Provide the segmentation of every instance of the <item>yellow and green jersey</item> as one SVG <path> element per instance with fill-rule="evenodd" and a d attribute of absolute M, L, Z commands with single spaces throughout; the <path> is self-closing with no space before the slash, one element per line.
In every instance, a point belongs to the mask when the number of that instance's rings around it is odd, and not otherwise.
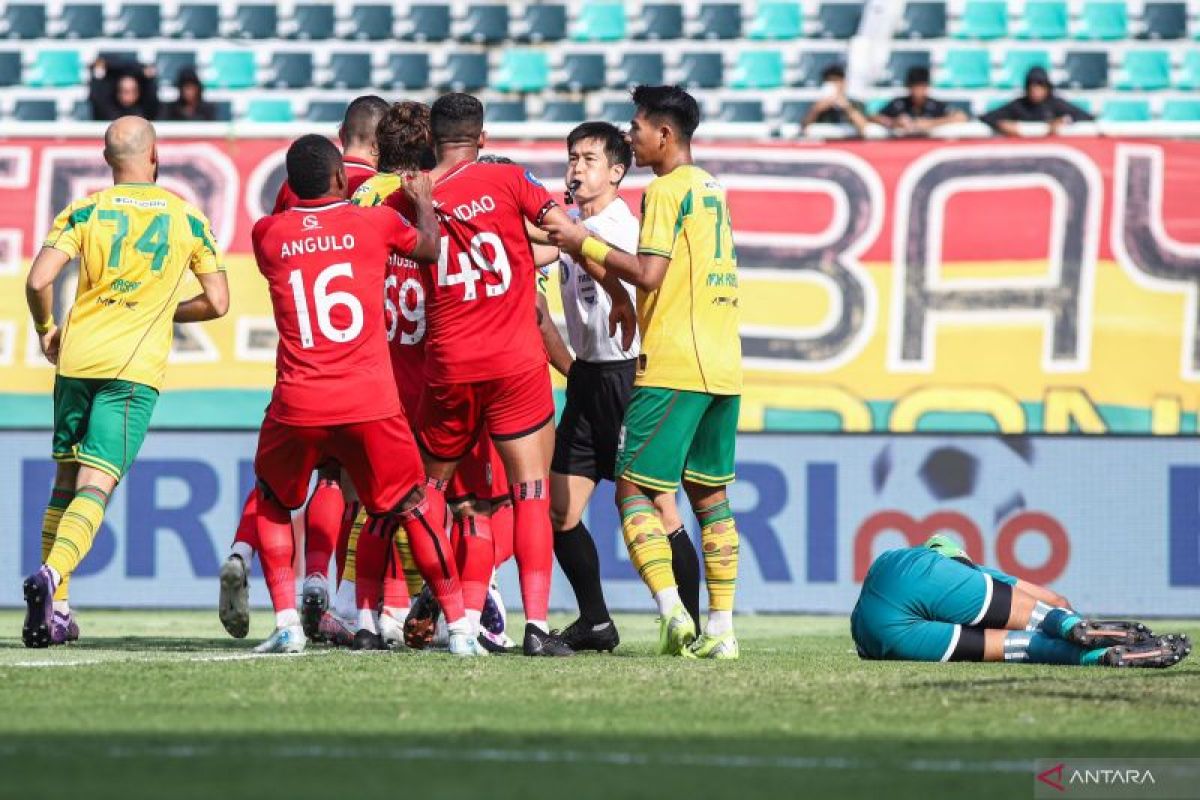
<path fill-rule="evenodd" d="M 637 303 L 642 345 L 635 385 L 701 392 L 717 395 L 732 395 L 741 393 L 742 378 L 737 266 L 725 189 L 709 174 L 695 165 L 683 165 L 651 182 L 644 193 L 638 253 L 664 256 L 671 260 L 662 284 L 655 292 L 639 290 Z"/>
<path fill-rule="evenodd" d="M 376 173 L 363 182 L 351 196 L 350 201 L 355 205 L 367 207 L 381 205 L 392 194 L 401 189 L 403 181 L 400 175 L 393 173 Z"/>
<path fill-rule="evenodd" d="M 173 317 L 187 272 L 205 274 L 224 270 L 208 221 L 201 212 L 172 193 L 153 184 L 128 184 L 109 187 L 71 204 L 58 215 L 44 244 L 80 259 L 78 286 L 74 303 L 64 324 L 57 372 L 64 377 L 119 379 L 161 388 L 173 336 Z"/>

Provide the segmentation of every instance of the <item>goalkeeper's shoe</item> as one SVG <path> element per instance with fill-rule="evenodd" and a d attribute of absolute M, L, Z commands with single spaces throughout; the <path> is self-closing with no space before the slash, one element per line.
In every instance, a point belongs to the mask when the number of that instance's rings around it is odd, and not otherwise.
<path fill-rule="evenodd" d="M 440 613 L 440 608 L 430 589 L 427 584 L 412 602 L 409 613 L 404 624 L 404 642 L 410 649 L 424 649 L 430 646 L 433 640 L 437 619 Z"/>
<path fill-rule="evenodd" d="M 448 639 L 448 649 L 451 655 L 462 657 L 480 657 L 489 655 L 488 650 L 481 645 L 476 637 L 471 636 L 469 632 L 450 631 Z"/>
<path fill-rule="evenodd" d="M 1148 627 L 1141 622 L 1112 620 L 1084 620 L 1071 627 L 1064 639 L 1085 649 L 1092 649 L 1124 645 L 1133 645 L 1152 640 L 1154 636 Z"/>
<path fill-rule="evenodd" d="M 79 639 L 79 629 L 74 620 L 73 615 L 69 612 L 65 614 L 55 611 L 53 617 L 50 629 L 50 644 L 55 645 L 61 645 Z"/>
<path fill-rule="evenodd" d="M 382 637 L 377 633 L 372 632 L 364 628 L 357 631 L 351 644 L 350 649 L 354 651 L 382 651 L 388 649 Z"/>
<path fill-rule="evenodd" d="M 682 602 L 678 602 L 670 613 L 658 620 L 660 626 L 658 648 L 658 655 L 680 655 L 684 649 L 696 639 L 695 624 Z"/>
<path fill-rule="evenodd" d="M 735 660 L 739 658 L 739 646 L 732 630 L 716 636 L 712 636 L 706 633 L 702 634 L 690 645 L 683 650 L 681 654 L 686 658 L 696 659 Z"/>
<path fill-rule="evenodd" d="M 262 654 L 291 653 L 299 653 L 303 652 L 307 643 L 302 626 L 297 625 L 277 628 L 269 638 L 254 648 L 254 652 Z"/>
<path fill-rule="evenodd" d="M 353 641 L 355 632 L 354 625 L 332 612 L 327 612 L 322 615 L 319 626 L 319 641 L 323 641 L 332 646 L 339 647 L 350 647 Z"/>
<path fill-rule="evenodd" d="M 485 628 L 481 628 L 477 638 L 479 645 L 490 654 L 505 654 L 515 647 L 515 643 L 504 633 L 494 634 Z"/>
<path fill-rule="evenodd" d="M 220 588 L 218 608 L 219 617 L 226 631 L 235 638 L 245 638 L 249 629 L 248 568 L 241 556 L 230 555 L 221 567 L 219 574 Z"/>
<path fill-rule="evenodd" d="M 404 625 L 402 620 L 398 619 L 385 609 L 380 615 L 378 625 L 380 634 L 386 646 L 390 649 L 401 649 L 404 645 Z"/>
<path fill-rule="evenodd" d="M 551 631 L 561 637 L 564 642 L 575 652 L 587 650 L 593 650 L 599 652 L 611 652 L 619 645 L 620 639 L 615 623 L 611 620 L 599 625 L 594 625 L 580 618 L 573 622 L 561 631 Z"/>
<path fill-rule="evenodd" d="M 530 623 L 526 623 L 523 645 L 524 655 L 532 657 L 566 657 L 573 656 L 574 652 L 557 633 L 547 633 Z"/>
<path fill-rule="evenodd" d="M 489 587 L 481 614 L 480 625 L 482 629 L 498 636 L 504 633 L 506 626 L 506 610 L 498 586 L 493 582 Z"/>
<path fill-rule="evenodd" d="M 39 570 L 24 580 L 23 591 L 27 609 L 22 631 L 23 642 L 27 648 L 47 648 L 51 643 L 51 631 L 53 620 L 53 596 L 55 589 L 53 577 L 48 567 L 42 566 Z"/>
<path fill-rule="evenodd" d="M 1165 668 L 1176 665 L 1189 655 L 1192 649 L 1190 639 L 1184 634 L 1169 634 L 1131 645 L 1119 645 L 1108 648 L 1101 661 L 1104 666 L 1117 667 Z"/>
<path fill-rule="evenodd" d="M 314 641 L 322 641 L 320 631 L 320 624 L 323 616 L 329 609 L 329 600 L 327 582 L 323 575 L 315 574 L 306 577 L 303 586 L 301 607 L 300 611 L 302 627 L 306 636 Z"/>

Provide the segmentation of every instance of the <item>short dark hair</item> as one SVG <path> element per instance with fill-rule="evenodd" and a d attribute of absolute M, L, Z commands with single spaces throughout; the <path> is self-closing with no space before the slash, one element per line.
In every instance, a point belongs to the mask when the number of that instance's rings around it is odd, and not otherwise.
<path fill-rule="evenodd" d="M 376 138 L 379 155 L 378 168 L 380 172 L 396 172 L 402 170 L 418 170 L 428 165 L 432 148 L 430 135 L 428 106 L 415 101 L 405 101 L 394 104 L 379 122 L 376 133 Z"/>
<path fill-rule="evenodd" d="M 289 148 L 286 155 L 287 180 L 293 192 L 301 199 L 314 199 L 328 194 L 332 178 L 342 167 L 342 156 L 337 147 L 327 138 L 316 134 L 309 134 L 296 139 Z"/>
<path fill-rule="evenodd" d="M 340 134 L 344 147 L 352 144 L 367 145 L 375 143 L 376 129 L 380 120 L 389 110 L 389 102 L 376 95 L 364 95 L 353 100 L 347 107 L 340 130 Z"/>
<path fill-rule="evenodd" d="M 464 93 L 451 93 L 439 97 L 432 105 L 430 122 L 434 146 L 446 142 L 472 142 L 478 139 L 483 130 L 484 112 L 483 104 L 475 97 Z"/>
<path fill-rule="evenodd" d="M 845 80 L 845 67 L 839 63 L 835 63 L 827 65 L 821 72 L 821 80 L 824 82 L 832 79 Z"/>
<path fill-rule="evenodd" d="M 918 65 L 908 69 L 905 78 L 905 87 L 911 87 L 917 85 L 928 85 L 931 80 L 930 68 Z"/>
<path fill-rule="evenodd" d="M 476 163 L 483 163 L 498 164 L 513 165 L 517 163 L 513 160 L 505 156 L 494 154 L 487 154 L 479 156 Z"/>
<path fill-rule="evenodd" d="M 581 141 L 590 140 L 596 140 L 602 143 L 604 151 L 610 165 L 621 165 L 628 171 L 632 163 L 632 153 L 631 148 L 624 134 L 613 124 L 601 121 L 589 121 L 576 126 L 568 135 L 567 140 L 568 151 Z"/>
<path fill-rule="evenodd" d="M 666 120 L 678 133 L 683 140 L 690 140 L 700 121 L 700 111 L 696 99 L 679 86 L 659 86 L 639 85 L 632 92 L 633 103 L 646 117 Z"/>

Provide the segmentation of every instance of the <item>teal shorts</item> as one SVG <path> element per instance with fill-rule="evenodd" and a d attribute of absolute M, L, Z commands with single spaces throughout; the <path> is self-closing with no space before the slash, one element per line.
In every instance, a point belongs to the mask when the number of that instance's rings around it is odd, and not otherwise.
<path fill-rule="evenodd" d="M 993 578 L 985 573 L 926 548 L 916 547 L 886 551 L 874 561 L 864 581 L 859 599 L 851 616 L 851 630 L 860 655 L 865 658 L 935 662 L 948 660 L 958 642 L 962 627 L 976 625 L 983 619 L 992 597 Z"/>
<path fill-rule="evenodd" d="M 156 389 L 143 384 L 117 379 L 75 378 L 56 376 L 54 391 L 54 427 L 52 455 L 56 462 L 72 462 L 97 469 L 120 481 L 131 466 L 144 440 L 159 393 Z"/>

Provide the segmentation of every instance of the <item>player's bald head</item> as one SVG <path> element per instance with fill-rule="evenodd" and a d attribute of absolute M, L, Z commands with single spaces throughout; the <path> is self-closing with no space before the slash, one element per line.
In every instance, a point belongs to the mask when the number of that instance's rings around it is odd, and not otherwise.
<path fill-rule="evenodd" d="M 376 144 L 376 129 L 380 121 L 388 112 L 390 105 L 387 101 L 377 95 L 365 95 L 357 98 L 348 105 L 339 133 L 339 138 L 344 148 L 373 148 Z"/>
<path fill-rule="evenodd" d="M 152 124 L 143 118 L 135 116 L 125 116 L 117 119 L 106 129 L 104 154 L 106 162 L 115 169 L 152 164 L 156 140 L 155 131 Z"/>

